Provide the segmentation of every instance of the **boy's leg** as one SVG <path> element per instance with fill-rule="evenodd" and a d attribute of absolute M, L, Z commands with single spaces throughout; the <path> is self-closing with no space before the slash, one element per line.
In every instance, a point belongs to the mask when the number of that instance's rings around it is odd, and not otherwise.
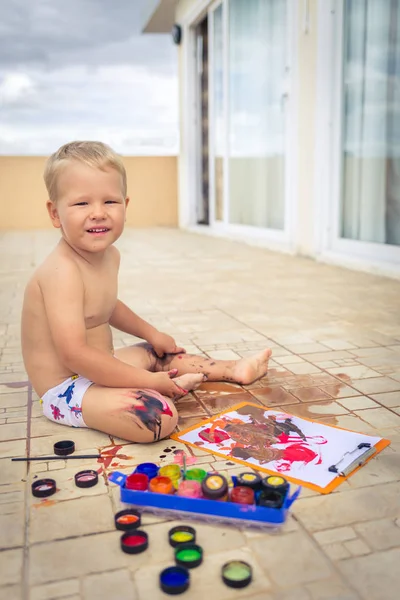
<path fill-rule="evenodd" d="M 246 385 L 264 376 L 267 372 L 269 359 L 272 353 L 270 349 L 264 350 L 252 356 L 236 360 L 216 360 L 201 356 L 181 353 L 177 354 L 167 354 L 162 358 L 158 358 L 150 344 L 142 343 L 137 345 L 123 348 L 115 352 L 116 357 L 123 361 L 136 366 L 141 366 L 151 371 L 168 371 L 174 369 L 178 369 L 178 377 L 188 374 L 206 374 L 208 381 L 228 381 Z M 140 358 L 141 364 L 137 362 Z M 192 389 L 187 386 L 186 389 Z"/>
<path fill-rule="evenodd" d="M 174 430 L 177 423 L 178 415 L 172 400 L 166 398 L 154 390 L 118 388 L 108 388 L 94 384 L 85 391 L 82 402 L 82 416 L 85 423 L 88 427 L 132 442 L 143 443 L 153 442 L 169 436 Z"/>

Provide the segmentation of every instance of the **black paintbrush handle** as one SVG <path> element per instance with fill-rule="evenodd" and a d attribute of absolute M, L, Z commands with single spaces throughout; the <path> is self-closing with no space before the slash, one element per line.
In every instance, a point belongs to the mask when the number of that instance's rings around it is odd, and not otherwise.
<path fill-rule="evenodd" d="M 13 461 L 33 461 L 37 460 L 39 461 L 58 460 L 81 459 L 97 459 L 103 457 L 99 454 L 94 454 L 92 455 L 77 455 L 55 456 L 33 457 L 20 457 L 10 459 Z"/>

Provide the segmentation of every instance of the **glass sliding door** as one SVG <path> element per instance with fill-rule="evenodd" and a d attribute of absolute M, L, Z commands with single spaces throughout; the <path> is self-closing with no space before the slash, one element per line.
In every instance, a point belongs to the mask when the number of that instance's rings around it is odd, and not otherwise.
<path fill-rule="evenodd" d="M 286 0 L 230 0 L 228 20 L 228 50 L 229 130 L 228 134 L 229 196 L 228 223 L 280 230 L 284 230 L 285 198 L 285 152 L 286 148 L 285 113 L 286 98 L 285 89 L 287 62 L 287 14 Z"/>
<path fill-rule="evenodd" d="M 341 207 L 339 219 L 339 238 L 382 244 L 400 245 L 400 4 L 398 0 L 344 0 L 343 13 L 343 67 L 341 177 Z"/>
<path fill-rule="evenodd" d="M 212 69 L 211 77 L 212 81 L 211 116 L 212 121 L 211 126 L 213 133 L 211 140 L 212 147 L 211 152 L 212 159 L 211 166 L 213 181 L 213 215 L 215 221 L 223 221 L 224 217 L 224 169 L 226 118 L 225 113 L 226 105 L 224 90 L 225 86 L 224 65 L 225 60 L 224 43 L 224 7 L 221 3 L 213 12 L 210 20 L 212 23 Z"/>

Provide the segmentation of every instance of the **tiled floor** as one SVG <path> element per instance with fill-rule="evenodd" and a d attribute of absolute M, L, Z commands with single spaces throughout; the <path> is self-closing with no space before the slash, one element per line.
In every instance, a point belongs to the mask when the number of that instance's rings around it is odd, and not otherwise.
<path fill-rule="evenodd" d="M 332 424 L 389 438 L 393 444 L 327 497 L 305 489 L 284 529 L 276 535 L 204 524 L 196 526 L 205 554 L 204 564 L 192 572 L 192 586 L 184 596 L 193 599 L 308 600 L 398 600 L 400 576 L 400 282 L 278 254 L 233 242 L 168 230 L 126 231 L 120 245 L 123 255 L 119 297 L 156 326 L 174 335 L 190 352 L 203 352 L 215 358 L 236 358 L 270 345 L 274 351 L 268 376 L 243 390 L 240 386 L 204 384 L 200 390 L 179 402 L 181 428 L 246 399 Z M 139 600 L 165 598 L 158 588 L 158 572 L 173 561 L 166 534 L 172 523 L 148 514 L 143 521 L 150 538 L 149 551 L 133 557 L 119 550 L 119 534 L 114 530 L 113 516 L 120 504 L 116 487 L 108 484 L 106 475 L 116 468 L 130 473 L 134 465 L 144 460 L 171 463 L 171 447 L 184 448 L 179 442 L 164 441 L 151 446 L 129 445 L 94 431 L 68 430 L 45 419 L 24 373 L 19 344 L 19 321 L 23 289 L 31 272 L 58 237 L 54 232 L 3 233 L 0 238 L 0 331 L 2 335 L 0 402 L 0 599 Z M 78 452 L 114 451 L 115 457 L 100 464 L 95 461 L 40 461 L 27 464 L 9 461 L 12 456 L 51 454 L 54 441 L 73 436 Z M 219 575 L 221 564 L 230 558 L 244 558 L 254 566 L 254 582 L 241 592 L 224 586 Z M 48 501 L 33 498 L 29 487 L 34 478 L 49 474 L 57 480 L 58 493 Z M 81 467 L 100 469 L 104 475 L 96 487 L 82 490 L 74 486 L 73 475 Z M 216 457 L 195 449 L 196 463 L 207 469 L 238 469 Z M 130 344 L 129 336 L 116 332 L 117 344 Z"/>

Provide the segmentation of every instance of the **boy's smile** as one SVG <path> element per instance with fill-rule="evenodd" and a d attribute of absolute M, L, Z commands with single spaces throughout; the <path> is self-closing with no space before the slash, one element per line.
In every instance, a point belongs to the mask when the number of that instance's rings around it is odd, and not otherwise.
<path fill-rule="evenodd" d="M 102 252 L 119 238 L 124 227 L 126 209 L 129 199 L 123 197 L 121 177 L 117 171 L 109 167 L 103 169 L 95 168 L 72 160 L 59 175 L 56 203 L 48 202 L 48 209 L 54 226 L 61 229 L 65 241 L 74 249 L 80 253 Z"/>

